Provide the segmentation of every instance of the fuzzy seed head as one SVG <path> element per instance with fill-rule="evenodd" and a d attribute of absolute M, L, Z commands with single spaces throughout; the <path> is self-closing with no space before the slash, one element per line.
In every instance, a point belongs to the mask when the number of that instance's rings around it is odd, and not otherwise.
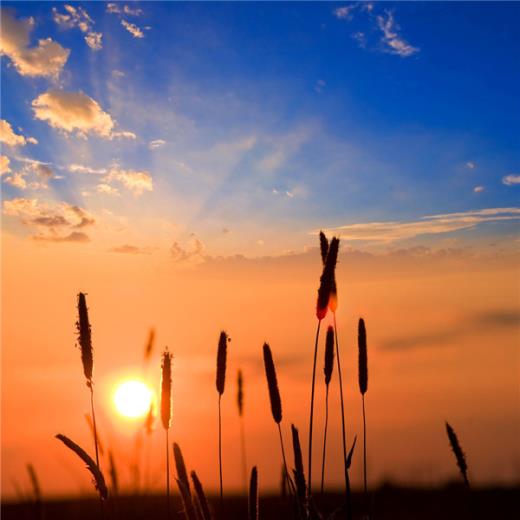
<path fill-rule="evenodd" d="M 282 407 L 280 394 L 277 381 L 276 371 L 270 347 L 267 343 L 264 343 L 263 348 L 264 363 L 268 387 L 271 409 L 274 421 L 278 424 L 282 421 Z"/>
<path fill-rule="evenodd" d="M 91 327 L 89 322 L 88 311 L 85 294 L 80 292 L 78 295 L 78 320 L 76 324 L 78 339 L 80 345 L 82 362 L 84 374 L 87 381 L 87 386 L 92 386 L 93 368 L 93 351 L 91 337 Z"/>
<path fill-rule="evenodd" d="M 330 383 L 333 370 L 334 362 L 334 330 L 332 326 L 329 326 L 326 333 L 325 356 L 324 368 L 325 382 L 327 386 Z"/>
<path fill-rule="evenodd" d="M 227 333 L 225 331 L 221 331 L 218 344 L 217 359 L 216 388 L 220 396 L 224 393 L 225 385 L 226 366 L 227 352 L 227 344 L 229 340 Z"/>
<path fill-rule="evenodd" d="M 360 317 L 358 325 L 358 376 L 360 392 L 364 395 L 367 391 L 368 381 L 367 350 L 367 339 L 365 325 L 364 320 Z"/>
<path fill-rule="evenodd" d="M 171 363 L 172 355 L 167 349 L 163 352 L 162 359 L 161 390 L 161 417 L 162 425 L 166 430 L 170 428 L 172 411 L 172 396 L 171 389 L 172 385 L 171 370 Z"/>

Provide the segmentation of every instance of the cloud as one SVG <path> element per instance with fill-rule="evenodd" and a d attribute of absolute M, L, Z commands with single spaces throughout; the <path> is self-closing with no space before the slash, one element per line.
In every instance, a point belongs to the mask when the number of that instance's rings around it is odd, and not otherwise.
<path fill-rule="evenodd" d="M 0 155 L 0 175 L 6 174 L 11 172 L 10 164 L 10 160 L 7 156 L 3 155 Z"/>
<path fill-rule="evenodd" d="M 124 5 L 123 10 L 124 13 L 131 16 L 138 16 L 142 15 L 143 12 L 142 9 L 138 8 L 131 8 L 130 6 L 126 5 Z"/>
<path fill-rule="evenodd" d="M 204 244 L 200 240 L 193 236 L 192 236 L 189 243 L 186 247 L 182 247 L 177 241 L 173 243 L 170 249 L 171 256 L 175 262 L 181 263 L 194 262 L 196 263 L 204 261 L 203 250 L 204 252 Z"/>
<path fill-rule="evenodd" d="M 367 38 L 365 33 L 361 31 L 358 31 L 351 34 L 352 38 L 357 42 L 359 47 L 363 49 L 366 49 L 367 45 Z"/>
<path fill-rule="evenodd" d="M 520 174 L 510 174 L 504 177 L 503 176 L 502 182 L 503 184 L 509 186 L 516 185 L 520 184 Z"/>
<path fill-rule="evenodd" d="M 116 137 L 126 137 L 135 138 L 135 134 L 128 132 L 114 131 L 115 122 L 107 112 L 103 111 L 100 105 L 93 99 L 81 92 L 69 92 L 50 90 L 40 95 L 31 103 L 35 118 L 46 122 L 52 127 L 62 131 L 71 133 L 75 132 L 79 137 L 85 137 L 89 134 L 95 134 L 106 139 L 112 139 Z"/>
<path fill-rule="evenodd" d="M 520 208 L 491 208 L 480 210 L 427 216 L 415 221 L 405 222 L 395 221 L 352 224 L 329 229 L 330 233 L 337 234 L 347 240 L 377 241 L 388 242 L 407 239 L 426 234 L 438 234 L 473 228 L 482 223 L 496 222 L 520 219 Z"/>
<path fill-rule="evenodd" d="M 96 189 L 98 193 L 110 195 L 115 196 L 119 196 L 120 194 L 118 189 L 113 187 L 108 184 L 104 183 L 101 183 L 97 185 Z"/>
<path fill-rule="evenodd" d="M 52 235 L 38 235 L 32 236 L 32 239 L 38 241 L 52 242 L 61 243 L 83 243 L 90 242 L 90 239 L 88 235 L 82 232 L 72 232 L 66 236 Z"/>
<path fill-rule="evenodd" d="M 97 175 L 103 175 L 107 173 L 107 170 L 104 168 L 97 169 L 87 166 L 73 163 L 68 166 L 68 170 L 73 173 L 77 173 Z"/>
<path fill-rule="evenodd" d="M 476 333 L 481 334 L 487 332 L 495 332 L 502 329 L 517 328 L 520 324 L 520 312 L 516 309 L 489 309 L 487 310 L 475 312 L 461 318 L 455 323 L 444 327 L 418 334 L 410 334 L 388 338 L 381 343 L 381 348 L 388 350 L 406 350 L 429 347 L 437 347 L 446 346 L 463 337 Z"/>
<path fill-rule="evenodd" d="M 130 23 L 123 19 L 121 22 L 122 26 L 135 38 L 144 38 L 144 34 L 141 29 L 134 24 Z"/>
<path fill-rule="evenodd" d="M 30 18 L 18 20 L 13 17 L 10 10 L 2 9 L 0 38 L 0 54 L 8 56 L 18 73 L 24 76 L 35 77 L 39 76 L 48 77 L 57 77 L 63 68 L 69 57 L 70 50 L 64 48 L 50 38 L 40 39 L 36 47 L 29 47 L 29 36 L 35 24 L 34 19 Z"/>
<path fill-rule="evenodd" d="M 97 51 L 102 49 L 102 33 L 94 32 L 89 32 L 84 38 L 88 46 L 92 49 Z"/>
<path fill-rule="evenodd" d="M 0 141 L 11 147 L 20 146 L 25 146 L 26 143 L 37 144 L 38 142 L 35 138 L 29 137 L 27 138 L 22 135 L 16 134 L 11 125 L 7 120 L 1 119 L 0 122 Z"/>
<path fill-rule="evenodd" d="M 153 180 L 150 173 L 145 170 L 126 170 L 114 165 L 109 171 L 106 178 L 104 179 L 106 184 L 110 184 L 111 182 L 116 181 L 120 183 L 133 193 L 136 196 L 142 195 L 146 191 L 153 191 Z"/>
<path fill-rule="evenodd" d="M 156 139 L 158 140 L 153 140 L 149 142 L 149 148 L 150 150 L 154 150 L 166 144 L 166 141 L 162 139 Z"/>
<path fill-rule="evenodd" d="M 467 161 L 465 164 L 465 166 L 466 168 L 471 170 L 475 169 L 477 165 L 476 164 L 474 161 Z"/>
<path fill-rule="evenodd" d="M 475 186 L 473 190 L 475 194 L 476 193 L 480 193 L 484 191 L 485 190 L 484 186 L 482 186 L 478 185 L 480 186 Z"/>
<path fill-rule="evenodd" d="M 84 242 L 90 239 L 85 233 L 77 230 L 96 224 L 94 218 L 83 208 L 63 202 L 41 202 L 36 198 L 17 198 L 3 201 L 3 211 L 4 215 L 18 218 L 21 223 L 29 228 L 37 230 L 38 234 L 32 237 L 36 240 L 55 242 Z"/>
<path fill-rule="evenodd" d="M 324 89 L 326 85 L 326 83 L 324 80 L 320 79 L 316 82 L 314 89 L 317 93 L 321 94 Z"/>
<path fill-rule="evenodd" d="M 3 178 L 5 183 L 21 190 L 23 190 L 27 188 L 27 183 L 25 179 L 21 173 L 17 172 Z"/>
<path fill-rule="evenodd" d="M 106 12 L 112 14 L 117 14 L 121 13 L 121 10 L 118 4 L 116 3 L 108 3 L 106 7 Z"/>
<path fill-rule="evenodd" d="M 128 244 L 124 244 L 124 245 L 110 249 L 109 252 L 124 254 L 150 254 L 152 249 L 148 248 L 144 248 Z"/>
<path fill-rule="evenodd" d="M 355 4 L 350 4 L 352 5 L 340 7 L 334 10 L 333 13 L 336 18 L 340 19 L 351 20 L 353 16 L 353 11 L 356 9 L 357 5 Z"/>
<path fill-rule="evenodd" d="M 398 55 L 402 57 L 408 57 L 418 53 L 420 49 L 411 45 L 400 36 L 398 32 L 400 28 L 395 21 L 392 12 L 386 11 L 386 17 L 382 15 L 377 16 L 377 21 L 379 29 L 383 32 L 383 36 L 381 40 L 386 46 L 386 51 L 392 54 Z"/>

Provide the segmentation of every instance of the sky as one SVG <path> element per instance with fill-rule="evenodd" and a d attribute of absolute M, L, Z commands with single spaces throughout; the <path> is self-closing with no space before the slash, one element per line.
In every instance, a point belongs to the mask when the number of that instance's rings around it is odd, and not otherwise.
<path fill-rule="evenodd" d="M 271 341 L 287 403 L 287 426 L 294 421 L 306 439 L 306 409 L 315 322 L 313 308 L 320 270 L 317 231 L 341 237 L 338 285 L 340 291 L 339 332 L 345 338 L 346 372 L 352 390 L 346 398 L 354 432 L 359 433 L 359 398 L 356 387 L 355 329 L 359 315 L 367 320 L 373 377 L 368 402 L 372 446 L 370 479 L 432 484 L 454 476 L 442 426 L 449 418 L 464 437 L 478 483 L 509 482 L 520 479 L 520 455 L 514 441 L 520 433 L 518 382 L 519 309 L 520 77 L 519 4 L 511 2 L 207 3 L 133 2 L 2 2 L 1 63 L 2 315 L 2 493 L 9 497 L 26 485 L 25 462 L 34 462 L 46 494 L 85 493 L 90 483 L 52 437 L 60 431 L 87 445 L 90 439 L 84 418 L 89 402 L 74 344 L 75 301 L 78 290 L 88 292 L 93 324 L 102 431 L 128 467 L 138 426 L 118 419 L 109 400 L 115 382 L 138 373 L 157 388 L 160 349 L 168 344 L 174 353 L 174 418 L 174 433 L 210 490 L 218 484 L 213 451 L 201 453 L 197 446 L 215 426 L 214 356 L 219 332 L 224 327 L 231 334 L 229 392 L 233 393 L 236 368 L 243 367 L 251 398 L 248 460 L 261 460 L 260 481 L 266 489 L 278 486 L 277 434 L 270 420 L 260 354 L 262 342 Z M 227 476 L 230 488 L 241 489 L 234 397 L 230 394 L 223 410 L 229 426 L 224 443 L 230 461 Z M 143 374 L 142 349 L 150 326 L 158 331 L 153 361 Z M 330 456 L 330 485 L 341 484 L 341 469 Z M 331 452 L 339 447 L 339 422 L 331 421 Z M 158 429 L 153 470 L 160 474 Z M 354 482 L 360 485 L 360 461 L 353 465 Z M 388 412 L 401 402 L 397 417 Z"/>

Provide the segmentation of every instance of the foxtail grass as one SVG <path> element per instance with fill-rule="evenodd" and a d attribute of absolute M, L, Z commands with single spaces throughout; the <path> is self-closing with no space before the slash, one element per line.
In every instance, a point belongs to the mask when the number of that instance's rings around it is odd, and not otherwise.
<path fill-rule="evenodd" d="M 314 408 L 315 386 L 316 370 L 318 347 L 319 334 L 322 319 L 326 316 L 329 304 L 331 292 L 335 284 L 335 270 L 339 248 L 339 238 L 333 237 L 327 249 L 327 254 L 324 262 L 322 274 L 320 278 L 320 285 L 318 291 L 316 310 L 316 314 L 318 321 L 315 339 L 311 391 L 310 415 L 309 420 L 309 436 L 308 459 L 308 490 L 310 496 L 312 493 L 312 452 L 313 430 L 313 416 Z M 322 260 L 325 246 L 321 245 Z M 322 237 L 323 233 L 320 236 L 321 243 L 324 244 Z"/>
<path fill-rule="evenodd" d="M 258 467 L 254 466 L 251 471 L 249 490 L 248 501 L 248 520 L 259 520 L 259 508 L 258 485 L 258 475 L 257 468 Z"/>
<path fill-rule="evenodd" d="M 455 456 L 456 462 L 459 469 L 465 485 L 469 490 L 470 485 L 467 472 L 468 470 L 465 455 L 461 447 L 457 436 L 454 430 L 448 422 L 445 422 L 446 430 L 450 445 L 453 452 Z"/>
<path fill-rule="evenodd" d="M 33 465 L 30 463 L 27 464 L 27 469 L 31 483 L 33 493 L 35 513 L 35 518 L 42 520 L 44 518 L 44 514 L 42 496 L 39 480 Z"/>
<path fill-rule="evenodd" d="M 209 506 L 202 484 L 199 479 L 195 471 L 192 471 L 190 475 L 192 479 L 193 485 L 195 492 L 197 508 L 198 508 L 199 516 L 202 520 L 212 520 L 212 517 Z"/>
<path fill-rule="evenodd" d="M 242 474 L 244 489 L 244 491 L 247 491 L 247 456 L 245 435 L 244 420 L 244 385 L 242 371 L 238 369 L 237 376 L 237 406 L 240 424 L 241 457 L 242 469 Z"/>
<path fill-rule="evenodd" d="M 91 326 L 89 321 L 88 308 L 86 302 L 86 295 L 81 292 L 78 295 L 78 301 L 77 305 L 78 311 L 78 320 L 76 324 L 78 339 L 80 345 L 82 364 L 87 386 L 90 390 L 90 397 L 95 449 L 96 464 L 99 466 L 99 457 L 98 440 L 94 402 L 93 373 L 94 364 L 93 361 L 93 351 L 91 333 Z"/>
<path fill-rule="evenodd" d="M 171 371 L 171 362 L 172 356 L 167 348 L 163 353 L 162 358 L 161 391 L 161 419 L 162 425 L 165 430 L 166 448 L 166 487 L 167 507 L 168 517 L 170 517 L 170 480 L 169 457 L 169 429 L 171 425 L 172 405 L 171 388 L 172 384 Z"/>
<path fill-rule="evenodd" d="M 334 330 L 332 326 L 329 326 L 327 330 L 325 348 L 324 371 L 326 389 L 325 404 L 325 418 L 324 433 L 323 448 L 322 461 L 321 484 L 321 493 L 325 492 L 324 491 L 325 468 L 326 458 L 326 447 L 329 410 L 329 386 L 332 375 L 334 363 Z"/>
<path fill-rule="evenodd" d="M 173 447 L 174 457 L 177 474 L 177 483 L 181 497 L 185 516 L 189 520 L 197 520 L 197 517 L 192 498 L 188 476 L 182 452 L 178 444 L 174 442 Z"/>
<path fill-rule="evenodd" d="M 93 481 L 95 488 L 99 494 L 101 501 L 108 499 L 108 491 L 103 474 L 101 470 L 94 460 L 78 445 L 69 438 L 61 434 L 57 434 L 56 438 L 65 444 L 70 449 L 80 457 L 93 477 Z"/>
<path fill-rule="evenodd" d="M 358 379 L 359 387 L 362 398 L 363 433 L 363 468 L 365 501 L 368 506 L 367 468 L 367 462 L 366 455 L 367 451 L 366 446 L 366 425 L 365 402 L 365 397 L 368 387 L 368 374 L 367 351 L 367 338 L 365 324 L 363 318 L 360 318 L 358 324 Z"/>
<path fill-rule="evenodd" d="M 223 483 L 222 460 L 222 431 L 221 408 L 221 399 L 225 389 L 226 364 L 227 360 L 227 344 L 229 339 L 227 334 L 225 331 L 221 331 L 218 344 L 217 353 L 216 387 L 218 394 L 218 441 L 219 463 L 220 502 L 222 507 L 223 497 Z"/>
<path fill-rule="evenodd" d="M 292 487 L 287 465 L 284 446 L 283 438 L 280 424 L 282 420 L 282 404 L 277 379 L 276 371 L 270 347 L 267 343 L 264 343 L 263 348 L 263 352 L 264 364 L 267 382 L 270 401 L 270 405 L 273 418 L 278 428 L 279 437 L 281 448 L 283 464 L 289 487 Z"/>

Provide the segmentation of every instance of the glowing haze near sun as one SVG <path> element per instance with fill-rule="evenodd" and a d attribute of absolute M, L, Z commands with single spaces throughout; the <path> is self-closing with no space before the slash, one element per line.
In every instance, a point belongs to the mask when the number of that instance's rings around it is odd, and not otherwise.
<path fill-rule="evenodd" d="M 120 415 L 129 418 L 137 418 L 145 416 L 148 412 L 153 399 L 153 392 L 146 384 L 141 381 L 135 380 L 130 380 L 122 383 L 117 386 L 114 395 L 114 402 L 116 409 Z"/>

